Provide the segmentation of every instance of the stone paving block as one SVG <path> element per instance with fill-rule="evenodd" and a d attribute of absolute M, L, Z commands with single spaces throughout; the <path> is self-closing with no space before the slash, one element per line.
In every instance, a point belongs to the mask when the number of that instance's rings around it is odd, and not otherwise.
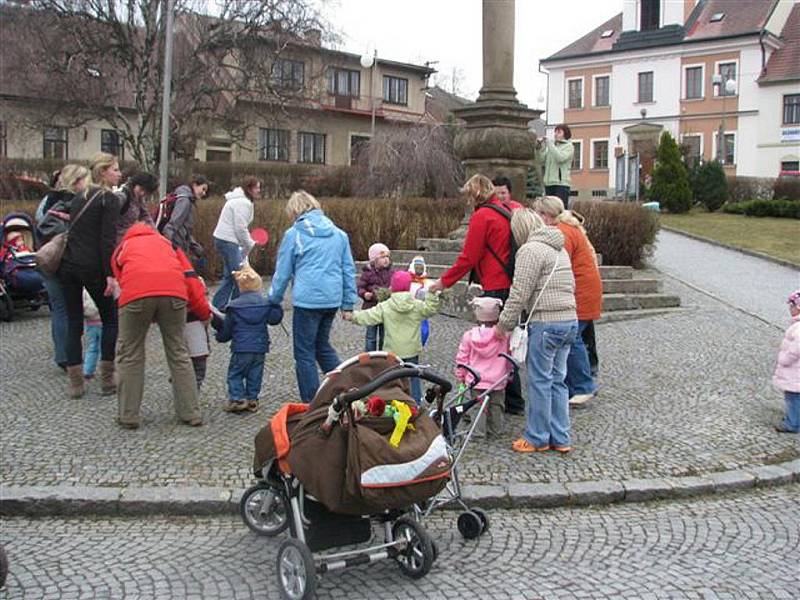
<path fill-rule="evenodd" d="M 714 493 L 714 483 L 709 477 L 703 476 L 687 476 L 668 479 L 673 487 L 675 497 L 687 497 Z"/>
<path fill-rule="evenodd" d="M 791 472 L 795 481 L 800 481 L 800 458 L 795 460 L 783 463 L 780 466 L 786 469 Z"/>
<path fill-rule="evenodd" d="M 751 488 L 755 486 L 756 482 L 755 476 L 751 473 L 741 470 L 731 470 L 711 473 L 707 476 L 714 482 L 714 487 L 716 492 L 727 492 Z"/>
<path fill-rule="evenodd" d="M 621 482 L 615 481 L 601 481 L 573 482 L 564 485 L 570 493 L 570 503 L 577 505 L 606 504 L 622 501 L 625 495 L 625 490 Z"/>
<path fill-rule="evenodd" d="M 564 485 L 559 483 L 513 483 L 508 486 L 508 494 L 511 504 L 515 508 L 540 508 L 561 506 L 565 505 L 569 501 L 570 493 Z"/>
<path fill-rule="evenodd" d="M 86 486 L 5 486 L 0 497 L 0 515 L 6 516 L 19 515 L 33 516 L 87 514 L 110 515 L 118 513 L 120 495 L 118 489 Z"/>
<path fill-rule="evenodd" d="M 794 477 L 791 471 L 778 465 L 764 465 L 764 466 L 748 469 L 756 478 L 756 485 L 760 487 L 775 485 L 779 485 L 792 482 Z"/>
<path fill-rule="evenodd" d="M 511 504 L 509 497 L 507 488 L 505 486 L 493 485 L 468 485 L 462 486 L 462 496 L 465 502 L 469 505 L 473 504 L 482 508 L 508 508 Z"/>
<path fill-rule="evenodd" d="M 129 488 L 123 489 L 120 500 L 120 513 L 127 515 L 158 514 L 197 515 L 204 515 L 235 512 L 234 506 L 230 504 L 231 491 L 223 488 L 211 488 L 171 487 L 160 488 L 150 487 L 148 488 Z"/>
<path fill-rule="evenodd" d="M 667 479 L 652 478 L 654 479 L 639 479 L 623 480 L 622 483 L 625 492 L 624 501 L 629 502 L 641 502 L 672 497 L 673 493 L 673 486 Z"/>

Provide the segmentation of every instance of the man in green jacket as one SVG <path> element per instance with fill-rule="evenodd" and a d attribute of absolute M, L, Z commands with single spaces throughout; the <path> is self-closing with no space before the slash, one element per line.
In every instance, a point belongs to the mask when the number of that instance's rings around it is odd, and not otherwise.
<path fill-rule="evenodd" d="M 438 293 L 428 293 L 424 301 L 415 299 L 410 293 L 411 275 L 408 271 L 397 271 L 392 275 L 391 284 L 392 295 L 386 300 L 367 310 L 355 311 L 349 318 L 354 323 L 366 326 L 384 324 L 385 336 L 383 349 L 400 357 L 404 362 L 417 363 L 422 349 L 422 344 L 420 326 L 422 321 L 434 315 L 439 310 L 440 300 Z M 417 377 L 411 380 L 411 394 L 418 403 L 421 401 L 421 385 Z"/>
<path fill-rule="evenodd" d="M 571 139 L 571 130 L 567 124 L 560 124 L 555 127 L 554 133 L 555 141 L 544 139 L 539 143 L 544 161 L 544 175 L 543 180 L 546 195 L 557 196 L 563 201 L 565 209 L 569 209 L 570 187 L 570 171 L 573 159 L 574 149 Z"/>

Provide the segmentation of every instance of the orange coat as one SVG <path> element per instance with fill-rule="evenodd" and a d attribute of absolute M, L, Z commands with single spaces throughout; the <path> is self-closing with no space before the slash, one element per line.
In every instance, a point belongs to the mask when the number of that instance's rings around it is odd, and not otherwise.
<path fill-rule="evenodd" d="M 602 310 L 602 282 L 596 259 L 596 254 L 587 237 L 580 228 L 564 223 L 558 223 L 557 227 L 564 235 L 565 241 L 564 248 L 570 257 L 575 283 L 576 312 L 579 321 L 593 321 L 600 318 Z"/>

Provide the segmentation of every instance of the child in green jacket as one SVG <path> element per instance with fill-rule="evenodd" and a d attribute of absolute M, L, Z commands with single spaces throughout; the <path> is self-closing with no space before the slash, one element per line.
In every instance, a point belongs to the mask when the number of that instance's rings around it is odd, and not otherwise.
<path fill-rule="evenodd" d="M 404 271 L 396 271 L 392 276 L 390 286 L 392 294 L 388 299 L 367 310 L 355 311 L 350 319 L 357 324 L 367 326 L 383 324 L 385 332 L 384 350 L 393 353 L 406 362 L 418 363 L 422 345 L 420 330 L 420 323 L 437 312 L 440 304 L 439 294 L 428 293 L 424 301 L 414 299 L 409 291 L 412 283 L 411 273 Z M 414 378 L 411 383 L 411 394 L 419 404 L 421 398 L 421 385 L 418 379 Z"/>

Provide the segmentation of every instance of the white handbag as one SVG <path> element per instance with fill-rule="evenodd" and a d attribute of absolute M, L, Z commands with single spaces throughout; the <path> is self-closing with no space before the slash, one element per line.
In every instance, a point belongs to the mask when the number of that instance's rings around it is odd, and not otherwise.
<path fill-rule="evenodd" d="M 509 350 L 512 357 L 516 360 L 518 364 L 525 364 L 528 347 L 528 325 L 538 303 L 541 298 L 557 267 L 558 261 L 557 255 L 553 268 L 530 310 L 528 317 L 524 323 L 520 322 L 510 334 L 509 345 Z"/>

